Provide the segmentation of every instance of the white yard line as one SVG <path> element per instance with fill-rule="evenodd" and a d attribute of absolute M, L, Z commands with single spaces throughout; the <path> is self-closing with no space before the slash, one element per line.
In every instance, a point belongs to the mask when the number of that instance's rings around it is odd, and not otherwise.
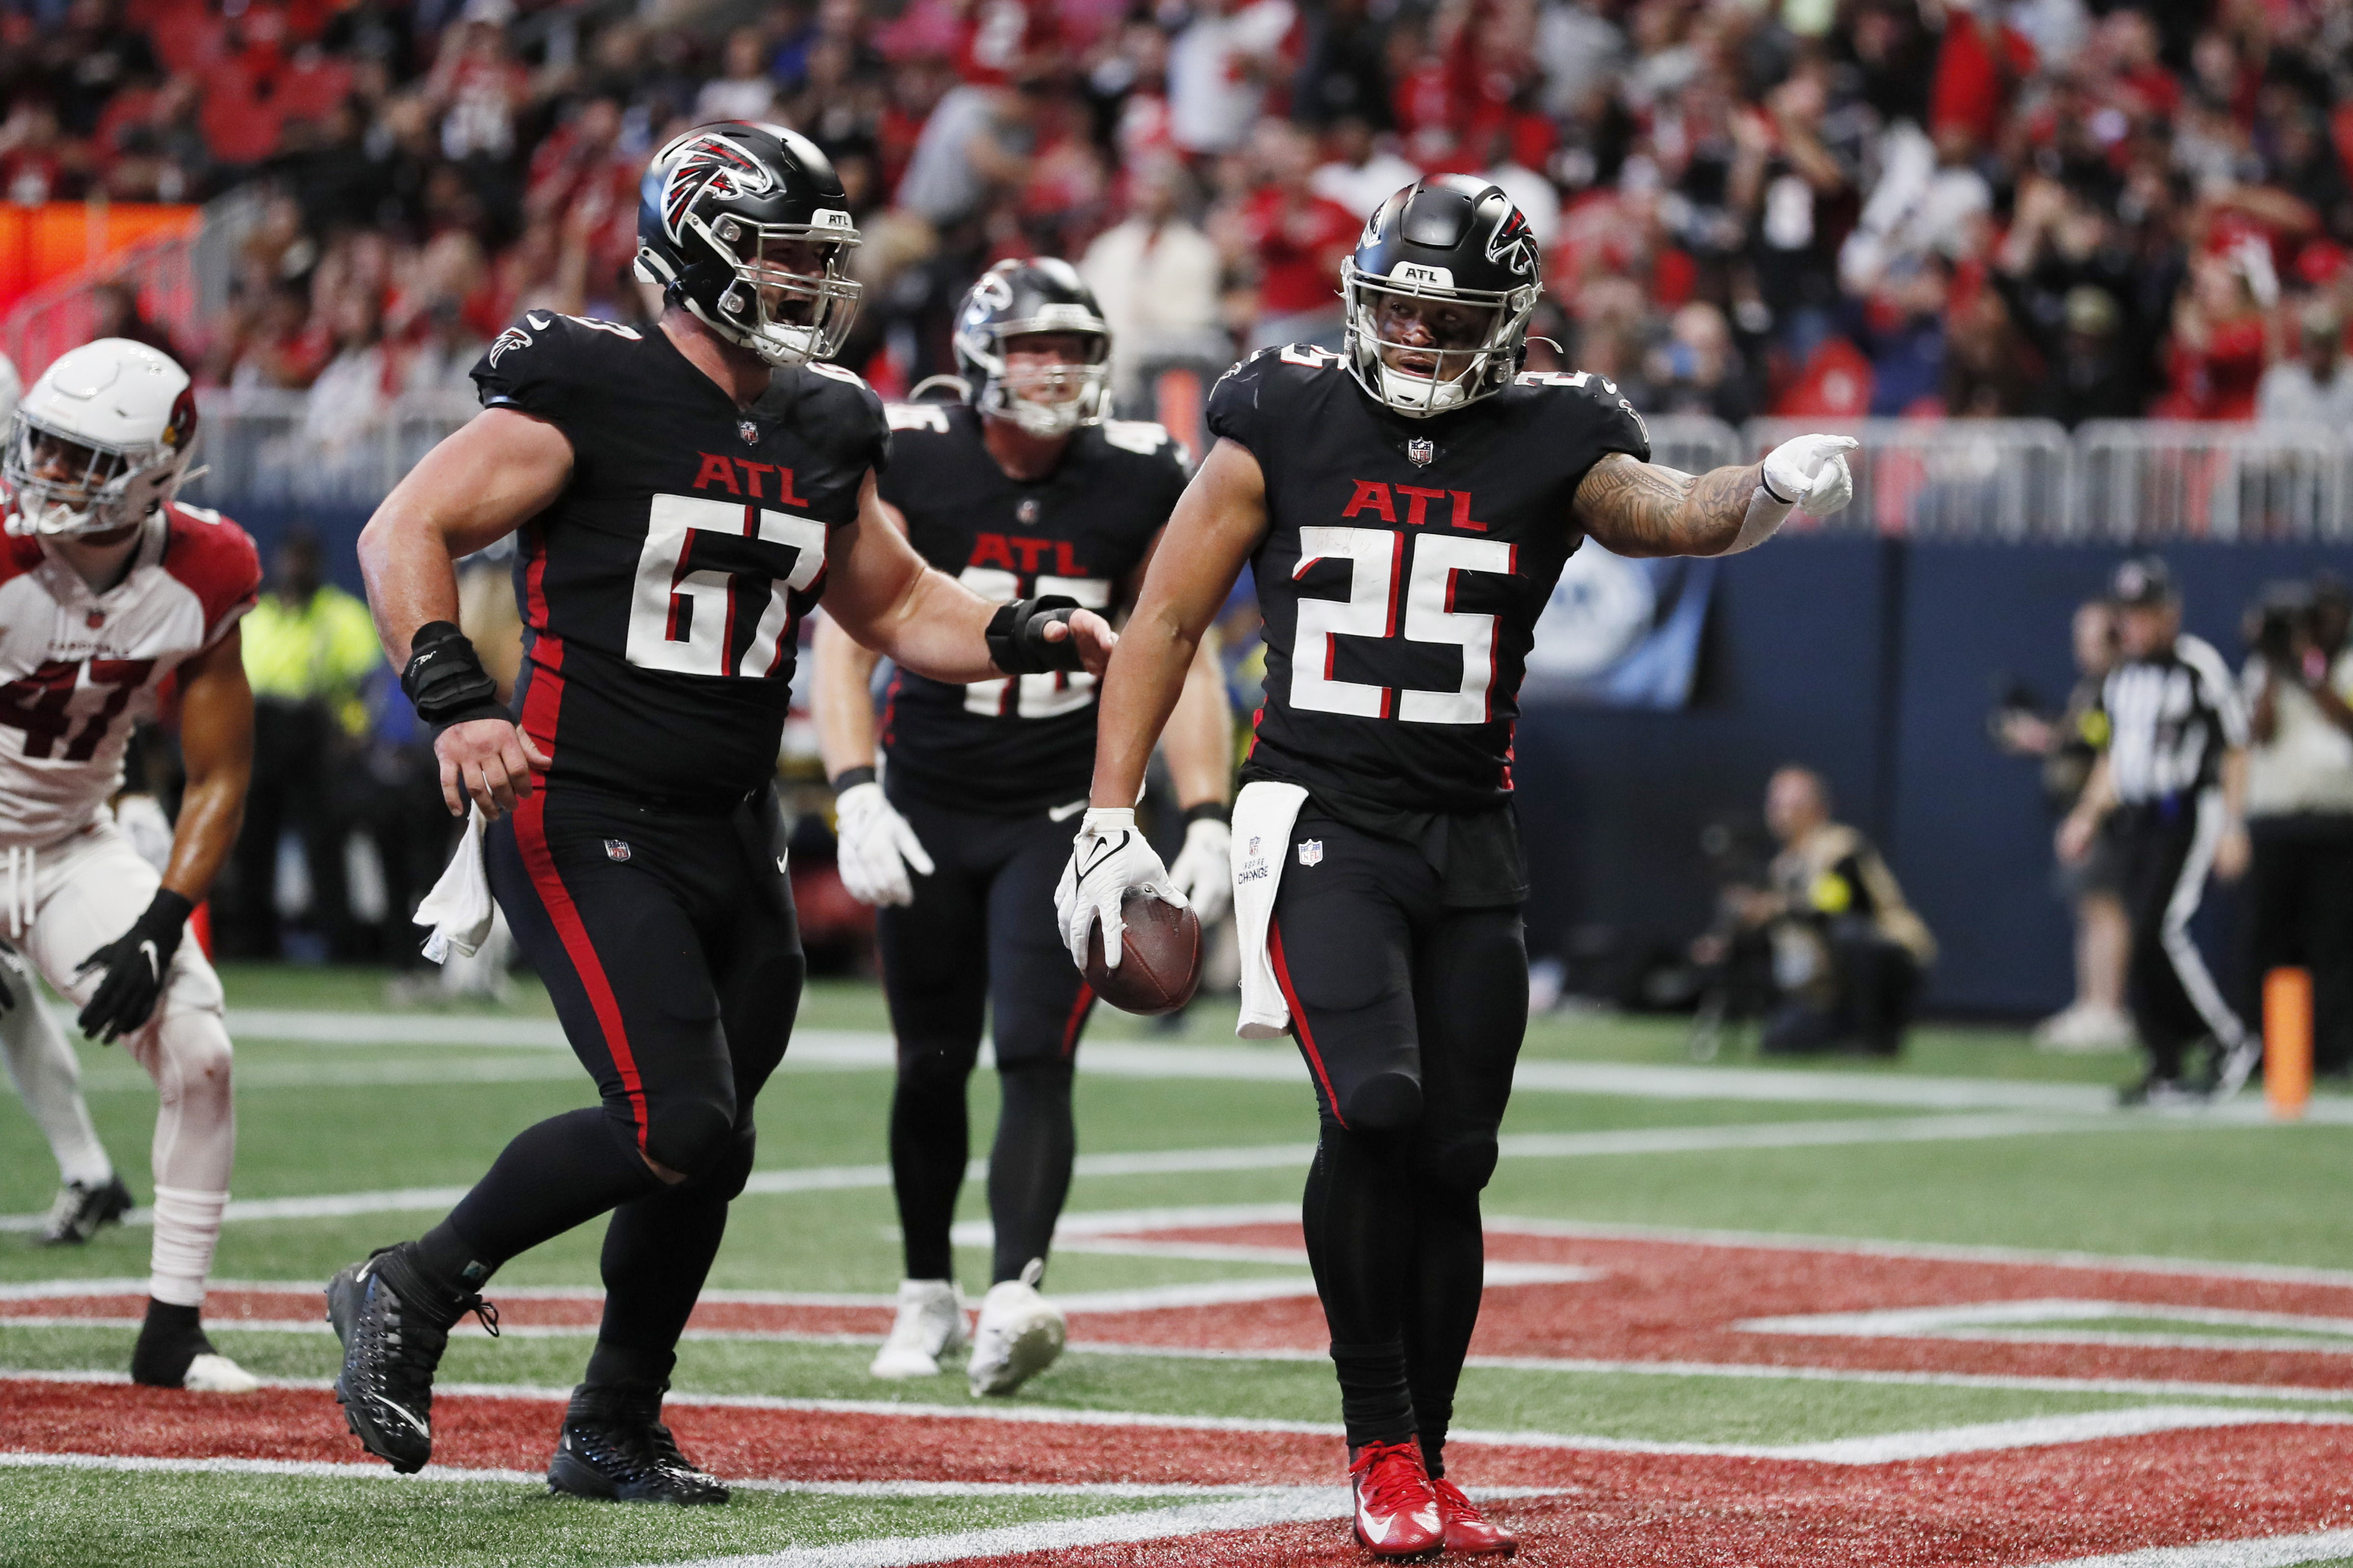
<path fill-rule="evenodd" d="M 2083 1558 L 2044 1564 L 2040 1568 L 2287 1568 L 2353 1555 L 2353 1530 L 2342 1529 L 2311 1533 L 2211 1542 L 2180 1547 L 2152 1548 L 2124 1553 Z"/>
<path fill-rule="evenodd" d="M 2289 1352 L 2353 1355 L 2353 1320 L 2125 1300 L 2058 1299 L 2014 1300 L 1752 1319 L 1733 1325 L 1746 1331 L 1787 1335 L 1867 1338 L 1926 1338 L 1978 1342 L 2095 1345 L 2145 1348 Z M 2170 1321 L 2222 1328 L 2274 1331 L 2269 1333 L 2207 1334 L 2100 1329 L 2093 1324 L 2116 1321 Z"/>
<path fill-rule="evenodd" d="M 1338 1488 L 1302 1488 L 1293 1491 L 1074 1520 L 1030 1523 L 930 1536 L 873 1539 L 828 1546 L 791 1548 L 777 1552 L 700 1559 L 662 1568 L 897 1568 L 969 1558 L 1012 1555 L 1223 1531 L 1260 1529 L 1277 1524 L 1346 1518 L 1349 1508 L 1347 1492 Z"/>
<path fill-rule="evenodd" d="M 1557 1159 L 1729 1150 L 1924 1142 L 2124 1129 L 2128 1122 L 1994 1114 L 1724 1125 L 1583 1132 L 1507 1135 L 1499 1141 L 1505 1159 Z M 1078 1156 L 1074 1173 L 1091 1178 L 1268 1170 L 1303 1170 L 1313 1157 L 1313 1144 L 1285 1144 L 1202 1149 L 1104 1152 Z M 464 1195 L 466 1187 L 446 1186 L 260 1199 L 231 1199 L 223 1218 L 229 1223 L 299 1220 L 448 1209 Z M 756 1171 L 745 1184 L 747 1196 L 824 1191 L 885 1189 L 891 1184 L 887 1164 Z M 37 1230 L 47 1219 L 43 1213 L 0 1216 L 0 1232 Z M 123 1222 L 133 1226 L 152 1224 L 152 1212 L 134 1208 Z M 968 1179 L 985 1179 L 986 1163 L 976 1160 L 968 1168 Z"/>

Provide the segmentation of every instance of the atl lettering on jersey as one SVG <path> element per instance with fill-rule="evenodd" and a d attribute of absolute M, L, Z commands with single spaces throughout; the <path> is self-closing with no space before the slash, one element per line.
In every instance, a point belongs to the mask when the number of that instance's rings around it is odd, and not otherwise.
<path fill-rule="evenodd" d="M 1571 517 L 1576 489 L 1595 461 L 1612 451 L 1648 460 L 1649 438 L 1639 416 L 1608 381 L 1582 374 L 1524 374 L 1512 387 L 1454 413 L 1419 420 L 1393 413 L 1365 394 L 1335 353 L 1298 346 L 1261 352 L 1230 370 L 1211 393 L 1208 429 L 1251 450 L 1264 474 L 1270 528 L 1252 561 L 1267 643 L 1265 696 L 1243 776 L 1294 782 L 1324 797 L 1411 812 L 1475 812 L 1507 801 L 1517 695 L 1535 624 L 1567 558 L 1582 541 Z"/>

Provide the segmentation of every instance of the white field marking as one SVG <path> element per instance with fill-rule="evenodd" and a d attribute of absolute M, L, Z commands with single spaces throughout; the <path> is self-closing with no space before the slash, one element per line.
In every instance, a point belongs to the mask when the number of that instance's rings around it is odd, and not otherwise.
<path fill-rule="evenodd" d="M 2112 1093 L 2104 1086 L 1831 1070 L 1573 1062 L 1524 1058 L 1514 1072 L 1515 1089 L 1651 1099 L 1872 1104 L 1942 1110 L 2001 1109 L 2117 1114 Z M 507 1046 L 568 1048 L 555 1020 L 486 1017 L 480 1015 L 240 1008 L 227 1014 L 232 1037 L 353 1046 L 400 1044 Z M 1285 1047 L 1096 1041 L 1078 1055 L 1078 1070 L 1113 1076 L 1305 1083 L 1306 1072 L 1295 1051 Z M 785 1066 L 888 1069 L 896 1060 L 892 1037 L 879 1031 L 807 1029 L 796 1032 Z M 2228 1106 L 2130 1114 L 2134 1121 L 2268 1120 L 2263 1102 L 2252 1097 Z M 2323 1096 L 2308 1107 L 2306 1121 L 2353 1124 L 2353 1100 Z M 994 1058 L 984 1044 L 983 1065 Z"/>
<path fill-rule="evenodd" d="M 1498 1141 L 1506 1158 L 1572 1158 L 1753 1148 L 1785 1148 L 2005 1137 L 2085 1131 L 2126 1130 L 2129 1122 L 1993 1114 L 1694 1127 L 1574 1133 L 1507 1135 Z M 1312 1143 L 1081 1154 L 1074 1173 L 1086 1177 L 1303 1169 L 1313 1158 Z M 450 1186 L 262 1199 L 231 1199 L 224 1214 L 225 1223 L 300 1220 L 451 1208 L 465 1194 L 465 1187 Z M 744 1187 L 746 1196 L 889 1187 L 890 1167 L 878 1164 L 755 1171 Z M 37 1230 L 47 1221 L 46 1212 L 0 1217 L 0 1232 Z M 122 1222 L 131 1226 L 153 1225 L 152 1211 L 136 1207 Z M 967 1180 L 984 1180 L 987 1163 L 976 1160 L 967 1168 Z"/>
<path fill-rule="evenodd" d="M 2043 1564 L 2040 1568 L 2287 1568 L 2353 1555 L 2353 1530 L 2337 1530 L 2312 1533 L 2208 1542 L 2186 1546 L 2156 1548 Z"/>
<path fill-rule="evenodd" d="M 1661 1442 L 1589 1435 L 1456 1428 L 1449 1442 L 1472 1446 L 1804 1462 L 1863 1467 L 1974 1452 L 1992 1452 L 2181 1430 L 2250 1426 L 2353 1426 L 2353 1415 L 2209 1406 L 2146 1406 L 1867 1436 L 1800 1445 L 1772 1446 Z M 1345 1436 L 1340 1424 L 1053 1407 L 796 1398 L 670 1392 L 666 1406 L 1136 1429 Z M 436 1389 L 446 1395 L 549 1403 L 568 1402 L 572 1389 L 525 1384 L 449 1383 Z M 0 1370 L 0 1381 L 122 1384 L 127 1373 Z M 331 1380 L 262 1378 L 264 1387 L 316 1391 L 332 1389 Z"/>
<path fill-rule="evenodd" d="M 512 1483 L 545 1488 L 545 1472 L 493 1468 L 473 1468 L 434 1464 L 408 1476 L 373 1462 L 291 1461 L 225 1458 L 178 1458 L 68 1453 L 0 1451 L 0 1468 L 49 1468 L 212 1474 L 220 1473 L 391 1481 Z M 862 1498 L 1030 1498 L 1146 1499 L 1165 1497 L 1257 1497 L 1324 1489 L 1237 1484 L 1060 1483 L 958 1481 L 808 1481 L 728 1478 L 728 1485 L 737 1489 Z M 1472 1489 L 1489 1496 L 1553 1496 L 1547 1488 Z"/>
<path fill-rule="evenodd" d="M 1262 1528 L 1276 1524 L 1345 1518 L 1351 1507 L 1346 1490 L 1337 1488 L 1302 1488 L 1295 1491 L 1057 1521 L 1029 1523 L 930 1536 L 886 1538 L 667 1564 L 663 1568 L 907 1568 L 916 1564 L 1074 1549 L 1096 1545 Z"/>
<path fill-rule="evenodd" d="M 702 1302 L 793 1307 L 896 1307 L 896 1294 L 770 1291 L 706 1288 L 697 1299 Z M 146 1295 L 150 1279 L 144 1276 L 65 1279 L 0 1284 L 0 1300 L 12 1300 Z M 602 1302 L 606 1294 L 602 1287 L 501 1287 L 491 1291 L 500 1300 Z M 208 1287 L 214 1291 L 323 1296 L 323 1282 L 213 1279 Z"/>
<path fill-rule="evenodd" d="M 2127 1347 L 2353 1353 L 2353 1320 L 2134 1301 L 2059 1299 L 2016 1300 L 1753 1319 L 1736 1322 L 1736 1329 L 1762 1333 L 1873 1338 L 1926 1338 L 1985 1342 L 2113 1345 Z M 2217 1327 L 2278 1331 L 2270 1334 L 2198 1334 L 2049 1327 L 2055 1323 L 2094 1324 L 2115 1321 L 2172 1321 Z"/>

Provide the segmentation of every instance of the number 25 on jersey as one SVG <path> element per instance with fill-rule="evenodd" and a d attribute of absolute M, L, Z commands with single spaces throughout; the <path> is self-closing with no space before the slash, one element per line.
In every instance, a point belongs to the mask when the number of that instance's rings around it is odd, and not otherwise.
<path fill-rule="evenodd" d="M 1491 720 L 1497 616 L 1454 610 L 1458 575 L 1475 572 L 1511 576 L 1516 565 L 1514 546 L 1502 541 L 1427 533 L 1411 539 L 1401 531 L 1341 526 L 1302 527 L 1301 555 L 1291 574 L 1295 582 L 1319 562 L 1345 559 L 1353 563 L 1349 595 L 1344 600 L 1303 596 L 1298 601 L 1290 701 L 1295 710 L 1419 723 L 1481 724 Z M 1451 690 L 1396 688 L 1333 678 L 1336 637 L 1395 639 L 1401 632 L 1405 640 L 1460 647 L 1461 682 Z"/>

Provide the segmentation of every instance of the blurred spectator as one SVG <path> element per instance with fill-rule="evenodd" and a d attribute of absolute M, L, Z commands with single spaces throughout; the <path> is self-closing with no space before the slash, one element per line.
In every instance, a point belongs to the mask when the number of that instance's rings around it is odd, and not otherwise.
<path fill-rule="evenodd" d="M 1279 68 L 1276 55 L 1297 18 L 1292 0 L 1197 0 L 1190 21 L 1171 40 L 1167 58 L 1170 130 L 1176 146 L 1190 155 L 1232 153 L 1244 145 L 1259 121 L 1270 81 Z"/>
<path fill-rule="evenodd" d="M 2301 314 L 2298 355 L 2274 363 L 2263 374 L 2257 394 L 2257 418 L 2264 424 L 2325 426 L 2341 434 L 2353 427 L 2353 372 L 2347 369 L 2344 353 L 2345 321 L 2333 302 L 2317 300 L 2306 305 Z"/>
<path fill-rule="evenodd" d="M 1367 216 L 1390 195 L 1420 177 L 1421 171 L 1377 141 L 1371 122 L 1361 115 L 1346 115 L 1334 121 L 1326 137 L 1327 160 L 1314 170 L 1309 184 L 1315 195 L 1361 216 Z"/>
<path fill-rule="evenodd" d="M 1221 261 L 1216 245 L 1182 216 L 1186 182 L 1182 168 L 1166 158 L 1134 173 L 1129 216 L 1096 238 L 1079 265 L 1112 331 L 1113 384 L 1118 405 L 1140 416 L 1152 417 L 1147 391 L 1155 368 L 1172 363 L 1193 363 L 1215 375 L 1231 351 L 1220 315 Z"/>
<path fill-rule="evenodd" d="M 2048 343 L 2045 373 L 2038 381 L 2029 411 L 2071 427 L 2087 419 L 2132 417 L 2139 414 L 2144 397 L 2138 365 L 2141 355 L 2121 339 L 2122 315 L 2114 294 L 2095 285 L 2084 283 L 2068 291 L 2063 302 L 2062 329 L 2055 343 Z"/>
<path fill-rule="evenodd" d="M 288 531 L 272 553 L 267 590 L 242 624 L 244 663 L 256 697 L 253 780 L 216 930 L 224 956 L 273 958 L 282 951 L 278 889 L 281 839 L 292 837 L 309 874 L 309 921 L 329 954 L 347 957 L 354 951 L 346 886 L 343 793 L 332 786 L 370 728 L 362 684 L 382 668 L 381 650 L 365 605 L 323 580 L 320 541 L 314 531 L 300 525 Z"/>
<path fill-rule="evenodd" d="M 1317 127 L 1351 119 L 1374 130 L 1388 130 L 1394 120 L 1386 65 L 1387 43 L 1384 26 L 1374 18 L 1366 0 L 1322 0 L 1306 7 L 1301 20 L 1301 60 L 1291 96 L 1293 118 Z"/>
<path fill-rule="evenodd" d="M 2072 910 L 2075 930 L 2075 995 L 2069 1006 L 2038 1024 L 2033 1037 L 2042 1049 L 2064 1052 L 2103 1051 L 2128 1047 L 2134 1038 L 2131 1021 L 2124 1008 L 2124 987 L 2130 933 L 2124 908 L 2118 847 L 2111 835 L 2094 837 L 2084 860 L 2058 866 L 2053 886 Z M 2117 657 L 2113 611 L 2104 599 L 2079 605 L 2071 622 L 2071 647 L 2078 678 L 2062 711 L 2051 717 L 2036 711 L 2031 700 L 2006 699 L 1993 719 L 1994 738 L 2007 752 L 2040 758 L 2043 797 L 2054 818 L 2064 818 L 2079 802 L 2107 736 L 2107 720 L 2102 706 L 2104 683 Z"/>
<path fill-rule="evenodd" d="M 1675 312 L 1667 340 L 1651 353 L 1645 363 L 1648 384 L 1644 405 L 1660 413 L 1707 415 L 1737 426 L 1753 413 L 1743 380 L 1740 357 L 1724 313 L 1709 303 L 1693 302 Z"/>
<path fill-rule="evenodd" d="M 380 312 L 373 296 L 356 289 L 336 300 L 331 308 L 335 353 L 311 384 L 300 433 L 314 461 L 332 467 L 344 460 L 380 423 L 397 387 L 382 342 Z"/>
<path fill-rule="evenodd" d="M 721 121 L 765 121 L 771 119 L 770 107 L 776 95 L 776 85 L 765 68 L 766 40 L 759 27 L 738 27 L 727 37 L 723 60 L 723 72 L 704 84 L 694 100 L 693 118 L 700 122 Z"/>
<path fill-rule="evenodd" d="M 1366 217 L 1314 194 L 1310 185 L 1313 149 L 1305 134 L 1288 125 L 1270 121 L 1260 125 L 1251 150 L 1262 183 L 1236 214 L 1236 226 L 1255 263 L 1257 280 L 1256 318 L 1250 346 L 1298 342 L 1339 347 L 1343 317 L 1338 294 L 1339 264 L 1352 250 Z"/>
<path fill-rule="evenodd" d="M 2248 614 L 2250 654 L 2243 671 L 2251 737 L 2246 805 L 2253 851 L 2247 898 L 2251 979 L 2255 984 L 2275 965 L 2304 966 L 2314 977 L 2315 1070 L 2335 1077 L 2353 1072 L 2353 653 L 2346 646 L 2353 603 L 2342 581 L 2330 575 L 2316 584 L 2275 584 Z"/>
<path fill-rule="evenodd" d="M 900 205 L 943 230 L 975 217 L 995 195 L 1018 186 L 1029 176 L 1037 145 L 1033 125 L 1045 92 L 1045 83 L 1033 79 L 1015 89 L 966 84 L 951 89 L 939 102 L 924 126 L 897 194 Z"/>

